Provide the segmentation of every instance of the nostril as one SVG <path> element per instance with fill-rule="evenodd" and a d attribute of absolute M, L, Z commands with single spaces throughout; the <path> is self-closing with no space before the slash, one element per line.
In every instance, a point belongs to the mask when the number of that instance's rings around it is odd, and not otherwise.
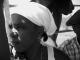
<path fill-rule="evenodd" d="M 15 32 L 16 33 L 12 33 L 9 35 L 13 38 L 18 38 L 18 34 Z"/>

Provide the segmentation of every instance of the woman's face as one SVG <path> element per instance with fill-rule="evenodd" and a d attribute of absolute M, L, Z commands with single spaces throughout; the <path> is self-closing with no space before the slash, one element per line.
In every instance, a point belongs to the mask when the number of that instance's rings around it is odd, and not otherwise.
<path fill-rule="evenodd" d="M 35 44 L 39 42 L 39 38 L 41 30 L 39 26 L 36 25 L 31 22 L 26 18 L 22 16 L 17 14 L 14 14 L 10 17 L 12 17 L 12 20 L 10 24 L 9 25 L 11 31 L 10 36 L 12 39 L 12 43 L 17 51 L 22 51 L 31 47 L 29 46 L 33 46 L 33 44 Z"/>

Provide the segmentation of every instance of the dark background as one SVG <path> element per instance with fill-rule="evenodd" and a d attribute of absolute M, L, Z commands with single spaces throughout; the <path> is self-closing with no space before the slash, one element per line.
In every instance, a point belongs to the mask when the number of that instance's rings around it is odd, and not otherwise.
<path fill-rule="evenodd" d="M 3 12 L 3 1 L 5 0 L 0 0 L 0 60 L 10 60 L 10 54 L 9 49 L 8 42 L 5 29 L 5 22 Z"/>

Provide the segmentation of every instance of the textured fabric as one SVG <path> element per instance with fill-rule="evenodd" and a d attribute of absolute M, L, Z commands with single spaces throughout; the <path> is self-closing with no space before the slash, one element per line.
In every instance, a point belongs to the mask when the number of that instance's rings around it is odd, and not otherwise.
<path fill-rule="evenodd" d="M 67 54 L 66 54 L 62 51 L 58 49 L 54 48 L 53 47 L 54 52 L 55 60 L 70 60 L 70 59 Z M 48 58 L 47 47 L 45 46 L 41 46 L 41 52 L 40 50 L 41 54 L 41 56 L 40 54 L 41 59 L 36 59 L 39 60 L 48 60 Z M 13 57 L 11 57 L 11 60 L 18 60 Z M 20 59 L 22 60 L 30 60 L 28 59 L 27 59 L 23 57 L 23 58 Z M 19 53 L 20 55 L 19 56 L 23 54 L 24 53 Z M 38 58 L 37 56 L 36 58 Z"/>
<path fill-rule="evenodd" d="M 54 52 L 55 60 L 70 60 L 69 56 L 65 53 L 59 49 L 55 48 L 54 47 Z"/>
<path fill-rule="evenodd" d="M 67 55 L 68 53 L 68 57 L 69 56 L 71 60 L 80 60 L 80 46 L 77 41 L 76 37 L 73 38 L 73 39 L 66 41 L 66 42 L 63 47 L 60 47 L 61 51 L 62 49 Z"/>
<path fill-rule="evenodd" d="M 48 56 L 47 49 L 45 46 L 41 46 L 41 60 L 48 60 Z"/>

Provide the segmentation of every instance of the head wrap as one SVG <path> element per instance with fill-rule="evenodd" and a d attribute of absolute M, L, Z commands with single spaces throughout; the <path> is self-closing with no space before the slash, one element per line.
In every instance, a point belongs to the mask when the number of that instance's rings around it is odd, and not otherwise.
<path fill-rule="evenodd" d="M 39 26 L 43 26 L 45 30 L 45 32 L 48 34 L 46 35 L 51 35 L 55 32 L 56 28 L 56 26 L 54 22 L 53 16 L 52 15 L 48 9 L 49 8 L 47 8 L 40 4 L 32 2 L 26 2 L 26 4 L 21 4 L 14 7 L 10 8 L 10 14 L 12 14 L 16 13 L 21 15 L 25 17 L 35 24 Z"/>
<path fill-rule="evenodd" d="M 55 32 L 57 28 L 54 21 L 53 17 L 50 11 L 49 10 L 49 9 L 42 5 L 34 2 L 28 2 L 24 3 L 23 4 L 21 3 L 17 5 L 14 7 L 10 8 L 10 14 L 12 14 L 16 13 L 21 15 L 28 19 L 35 24 L 39 26 L 43 26 L 44 28 L 44 32 L 46 32 L 47 36 L 48 34 L 48 38 L 46 42 L 43 42 L 42 40 L 42 44 L 48 44 L 46 45 L 51 47 L 48 47 L 48 50 L 50 54 L 47 55 L 49 55 L 48 59 L 51 60 L 53 60 L 55 58 L 51 56 L 54 56 L 53 55 L 52 50 L 53 52 L 53 48 L 50 46 L 54 46 L 53 40 L 49 37 L 50 36 L 55 33 Z M 44 38 L 40 39 L 43 40 L 43 39 Z M 51 54 L 52 54 L 52 55 L 51 55 Z"/>
<path fill-rule="evenodd" d="M 53 17 L 50 11 L 49 11 L 49 9 L 42 5 L 34 2 L 27 2 L 23 4 L 22 3 L 18 4 L 15 7 L 12 7 L 10 8 L 10 14 L 13 14 L 16 13 L 21 15 L 25 17 L 35 24 L 39 26 L 43 26 L 44 27 L 44 30 L 49 37 L 50 35 L 54 34 L 55 31 L 56 31 L 57 27 L 56 27 Z M 52 42 L 50 42 L 51 41 L 50 38 L 48 38 L 49 39 L 49 42 L 46 43 L 53 44 Z M 50 42 L 50 43 L 49 42 Z"/>

